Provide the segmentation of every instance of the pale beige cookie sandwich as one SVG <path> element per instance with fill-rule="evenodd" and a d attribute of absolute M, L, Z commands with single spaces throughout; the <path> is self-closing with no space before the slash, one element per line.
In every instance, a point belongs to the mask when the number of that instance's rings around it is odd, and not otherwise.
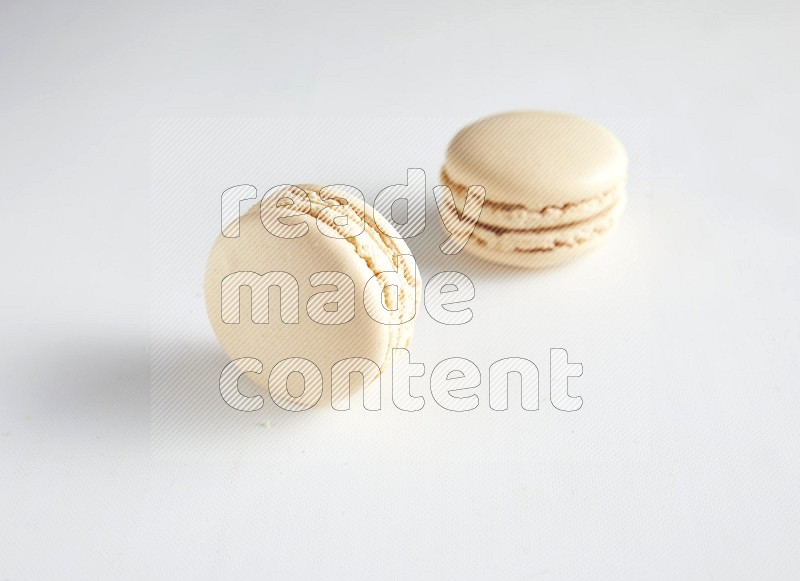
<path fill-rule="evenodd" d="M 465 248 L 470 253 L 493 262 L 528 268 L 547 267 L 573 259 L 600 245 L 617 226 L 625 206 L 628 159 L 624 147 L 610 131 L 591 121 L 562 113 L 528 111 L 503 114 L 482 119 L 460 131 L 450 143 L 441 175 L 442 183 L 451 188 L 460 209 L 471 185 L 485 187 L 486 198 L 479 222 Z"/>
<path fill-rule="evenodd" d="M 214 332 L 231 360 L 243 360 L 242 369 L 249 371 L 259 368 L 251 360 L 261 362 L 262 371 L 248 374 L 258 384 L 268 389 L 276 402 L 288 408 L 307 404 L 284 394 L 285 376 L 292 366 L 304 365 L 313 377 L 319 374 L 300 360 L 305 359 L 318 369 L 326 389 L 330 389 L 333 371 L 349 374 L 351 366 L 362 372 L 366 386 L 391 364 L 392 349 L 410 346 L 416 311 L 422 296 L 420 276 L 407 245 L 391 225 L 360 198 L 342 187 L 282 186 L 240 218 L 238 237 L 218 236 L 208 260 L 205 283 L 206 306 Z M 344 359 L 352 362 L 337 367 Z"/>

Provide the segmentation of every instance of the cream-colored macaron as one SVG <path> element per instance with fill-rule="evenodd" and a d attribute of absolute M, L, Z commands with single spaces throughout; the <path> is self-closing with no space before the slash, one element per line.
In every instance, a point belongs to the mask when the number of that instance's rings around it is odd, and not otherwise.
<path fill-rule="evenodd" d="M 570 115 L 552 112 L 527 111 L 506 113 L 482 119 L 460 131 L 450 143 L 441 175 L 442 183 L 451 188 L 460 208 L 471 185 L 485 187 L 486 198 L 479 222 L 466 246 L 466 251 L 490 261 L 524 268 L 539 268 L 563 263 L 597 247 L 618 224 L 625 205 L 628 158 L 624 147 L 609 130 L 591 121 Z"/>
<path fill-rule="evenodd" d="M 363 366 L 365 386 L 391 363 L 392 349 L 410 346 L 414 320 L 421 296 L 419 274 L 408 247 L 391 225 L 360 198 L 342 187 L 282 186 L 240 217 L 238 237 L 227 237 L 223 234 L 236 229 L 225 228 L 211 249 L 205 277 L 205 302 L 213 330 L 230 359 L 246 361 L 243 371 L 254 371 L 252 360 L 257 359 L 264 369 L 248 375 L 260 386 L 268 388 L 276 403 L 290 409 L 308 404 L 285 390 L 286 373 L 303 358 L 314 364 L 323 378 L 326 391 L 331 385 L 331 376 L 336 368 L 349 376 L 349 367 L 335 367 L 338 362 L 355 357 L 370 361 Z"/>

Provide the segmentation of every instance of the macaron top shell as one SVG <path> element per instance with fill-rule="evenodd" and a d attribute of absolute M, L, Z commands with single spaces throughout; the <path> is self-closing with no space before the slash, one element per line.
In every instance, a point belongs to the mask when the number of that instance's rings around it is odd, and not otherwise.
<path fill-rule="evenodd" d="M 624 147 L 610 131 L 589 120 L 557 112 L 525 111 L 507 113 L 482 119 L 461 130 L 450 143 L 442 173 L 445 181 L 465 188 L 475 184 L 486 188 L 487 203 L 530 209 L 556 208 L 587 203 L 598 203 L 626 179 L 628 161 Z"/>

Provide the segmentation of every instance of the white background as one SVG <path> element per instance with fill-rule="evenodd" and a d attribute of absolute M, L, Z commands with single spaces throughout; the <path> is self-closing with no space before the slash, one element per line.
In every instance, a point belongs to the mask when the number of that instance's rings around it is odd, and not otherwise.
<path fill-rule="evenodd" d="M 800 86 L 797 64 L 799 9 L 788 3 L 638 3 L 466 4 L 291 6 L 139 3 L 114 8 L 87 3 L 6 2 L 0 10 L 0 172 L 4 192 L 0 222 L 4 279 L 0 336 L 0 579 L 91 578 L 288 578 L 793 579 L 800 575 L 800 502 L 797 490 L 800 337 L 797 168 Z M 633 159 L 630 206 L 621 230 L 607 246 L 578 263 L 539 275 L 486 269 L 467 260 L 440 260 L 424 241 L 411 242 L 425 277 L 453 267 L 472 276 L 478 290 L 472 323 L 455 331 L 422 316 L 411 353 L 428 371 L 445 356 L 470 356 L 484 372 L 493 360 L 517 354 L 530 357 L 547 377 L 549 347 L 565 347 L 585 371 L 570 387 L 584 398 L 583 409 L 566 415 L 544 402 L 538 412 L 489 411 L 484 383 L 480 408 L 460 415 L 439 409 L 422 381 L 427 407 L 415 415 L 394 410 L 385 391 L 383 411 L 334 411 L 223 416 L 219 396 L 206 379 L 224 361 L 203 319 L 200 272 L 215 232 L 216 202 L 222 189 L 245 181 L 263 190 L 281 181 L 337 181 L 359 186 L 368 194 L 404 180 L 406 167 L 423 167 L 432 188 L 448 140 L 460 126 L 486 114 L 518 108 L 558 109 L 601 120 L 621 135 Z M 170 363 L 180 403 L 170 432 L 151 419 L 150 362 L 166 344 L 175 345 Z M 154 118 L 225 117 L 215 122 L 155 122 L 172 130 L 151 136 Z M 185 258 L 169 293 L 159 272 Z M 164 140 L 195 147 L 162 155 Z M 154 172 L 167 158 L 174 169 L 161 181 Z"/>

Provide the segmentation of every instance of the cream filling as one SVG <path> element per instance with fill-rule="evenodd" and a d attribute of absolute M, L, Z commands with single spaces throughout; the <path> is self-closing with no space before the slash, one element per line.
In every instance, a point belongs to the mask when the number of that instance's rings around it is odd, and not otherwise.
<path fill-rule="evenodd" d="M 495 202 L 487 198 L 484 204 L 480 220 L 480 224 L 497 226 L 505 229 L 530 230 L 551 227 L 559 227 L 565 224 L 577 223 L 594 217 L 614 206 L 625 193 L 625 182 L 619 184 L 603 193 L 580 200 L 559 205 L 551 205 L 538 208 L 529 208 L 522 204 Z M 457 199 L 464 201 L 469 187 L 456 182 L 450 178 L 445 169 L 441 169 L 441 182 L 452 190 Z"/>
<path fill-rule="evenodd" d="M 520 231 L 507 231 L 499 234 L 488 229 L 476 228 L 474 234 L 475 242 L 492 250 L 502 252 L 515 252 L 538 253 L 551 252 L 561 248 L 575 248 L 591 241 L 611 229 L 615 225 L 616 218 L 613 214 L 575 226 L 562 228 L 557 231 L 528 232 Z"/>
<path fill-rule="evenodd" d="M 580 220 L 549 226 L 525 229 L 496 226 L 485 223 L 483 214 L 472 235 L 472 242 L 496 252 L 517 252 L 536 253 L 551 252 L 561 248 L 575 248 L 591 241 L 613 228 L 625 206 L 625 192 L 624 185 L 611 190 L 619 192 L 613 196 L 614 204 L 606 207 L 600 212 Z M 570 215 L 575 218 L 575 212 Z"/>

